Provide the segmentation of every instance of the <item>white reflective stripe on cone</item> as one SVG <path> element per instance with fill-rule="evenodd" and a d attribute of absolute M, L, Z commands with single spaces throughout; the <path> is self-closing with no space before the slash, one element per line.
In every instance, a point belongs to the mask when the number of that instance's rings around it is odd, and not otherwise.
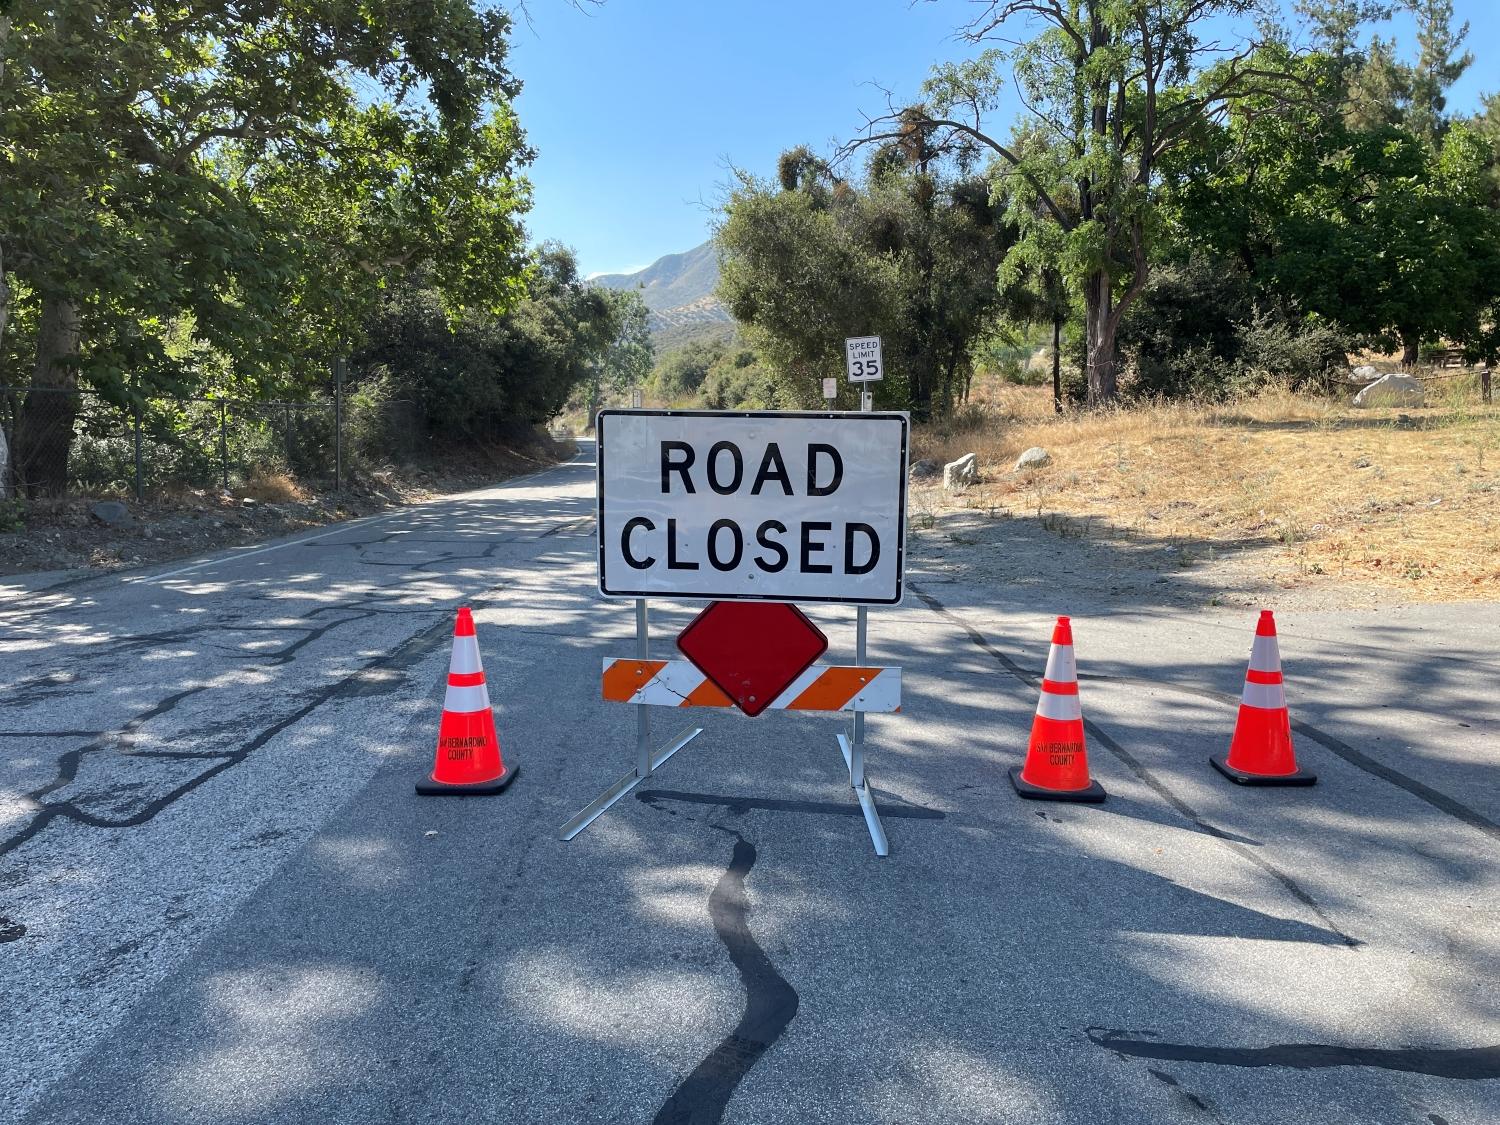
<path fill-rule="evenodd" d="M 1040 695 L 1036 712 L 1038 716 L 1059 721 L 1082 720 L 1081 708 L 1078 695 L 1069 694 L 1056 694 L 1044 691 Z"/>
<path fill-rule="evenodd" d="M 1241 701 L 1243 705 L 1270 710 L 1278 710 L 1287 708 L 1283 684 L 1262 684 L 1246 681 Z"/>
<path fill-rule="evenodd" d="M 1250 670 L 1269 672 L 1281 671 L 1277 637 L 1257 635 L 1254 639 L 1249 665 Z"/>
<path fill-rule="evenodd" d="M 470 686 L 447 686 L 443 710 L 450 712 L 461 713 L 479 712 L 490 709 L 486 686 L 482 684 Z"/>
<path fill-rule="evenodd" d="M 1077 673 L 1073 647 L 1069 645 L 1054 645 L 1050 649 L 1044 678 L 1057 682 L 1077 682 Z"/>
<path fill-rule="evenodd" d="M 482 671 L 479 649 L 476 636 L 455 636 L 450 666 L 450 671 L 459 674 L 470 674 Z"/>

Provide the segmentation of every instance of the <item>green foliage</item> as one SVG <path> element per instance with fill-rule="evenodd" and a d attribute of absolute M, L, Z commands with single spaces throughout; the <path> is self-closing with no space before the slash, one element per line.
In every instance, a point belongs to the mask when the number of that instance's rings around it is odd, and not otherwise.
<path fill-rule="evenodd" d="M 25 526 L 27 505 L 24 498 L 13 497 L 9 498 L 0 498 L 0 534 L 20 532 L 24 530 Z"/>
<path fill-rule="evenodd" d="M 710 370 L 728 351 L 728 343 L 716 340 L 703 340 L 692 342 L 666 353 L 656 365 L 650 376 L 650 386 L 653 394 L 667 402 L 674 402 L 696 395 L 707 379 Z"/>
<path fill-rule="evenodd" d="M 784 400 L 776 374 L 752 349 L 732 349 L 720 357 L 710 368 L 700 390 L 700 401 L 705 408 L 721 410 L 744 409 L 780 409 Z"/>
<path fill-rule="evenodd" d="M 1388 125 L 1357 130 L 1309 105 L 1303 112 L 1278 114 L 1250 111 L 1204 137 L 1204 144 L 1168 167 L 1171 233 L 1180 243 L 1243 263 L 1262 302 L 1292 304 L 1388 349 L 1404 344 L 1409 361 L 1415 361 L 1418 341 L 1440 336 L 1478 346 L 1486 331 L 1487 308 L 1500 292 L 1500 218 L 1494 209 L 1487 167 L 1493 153 L 1465 123 L 1451 126 L 1437 151 L 1411 133 Z"/>
<path fill-rule="evenodd" d="M 803 149 L 793 149 L 782 157 L 779 185 L 742 175 L 729 200 L 718 239 L 722 254 L 721 297 L 780 383 L 780 398 L 805 408 L 821 403 L 821 379 L 844 373 L 843 341 L 848 336 L 881 335 L 887 376 L 873 388 L 878 406 L 912 409 L 919 419 L 947 410 L 967 385 L 972 368 L 970 344 L 1000 301 L 994 275 L 1009 238 L 982 179 L 943 172 L 936 153 L 917 143 L 886 146 L 873 155 L 864 183 L 851 183 Z"/>
<path fill-rule="evenodd" d="M 980 369 L 997 374 L 1007 382 L 1022 385 L 1039 385 L 1051 380 L 1050 368 L 1028 366 L 1038 348 L 1051 343 L 1050 326 L 1034 325 L 1016 325 L 1004 320 L 996 322 L 988 332 L 974 342 L 971 349 L 975 365 Z"/>
<path fill-rule="evenodd" d="M 1141 298 L 1126 317 L 1120 332 L 1121 344 L 1135 359 L 1134 392 L 1145 396 L 1214 399 L 1246 393 L 1271 384 L 1305 390 L 1324 385 L 1332 371 L 1343 365 L 1347 342 L 1337 328 L 1313 318 L 1295 318 L 1280 310 L 1256 305 L 1250 278 L 1235 262 L 1196 254 L 1184 262 L 1159 265 Z"/>
<path fill-rule="evenodd" d="M 445 440 L 484 441 L 557 416 L 577 386 L 589 384 L 620 342 L 623 314 L 631 304 L 581 281 L 572 253 L 551 245 L 536 255 L 528 295 L 501 314 L 472 309 L 455 318 L 447 314 L 440 290 L 421 277 L 394 289 L 364 327 L 366 345 L 355 355 L 356 397 L 367 396 L 372 406 L 380 400 L 401 399 L 414 402 L 428 431 Z"/>
<path fill-rule="evenodd" d="M 0 194 L 0 252 L 15 284 L 20 345 L 34 354 L 4 379 L 70 387 L 80 380 L 111 397 L 217 391 L 248 398 L 306 394 L 344 338 L 355 332 L 385 287 L 420 267 L 448 310 L 472 306 L 500 312 L 523 292 L 522 213 L 529 195 L 518 169 L 530 156 L 509 106 L 518 88 L 506 69 L 508 15 L 464 0 L 432 5 L 368 5 L 355 0 L 302 0 L 246 6 L 229 0 L 145 6 L 123 0 L 13 1 L 0 92 L 4 192 Z M 69 419 L 48 424 L 27 409 L 17 430 L 23 463 L 44 463 L 44 487 L 65 480 Z M 172 346 L 176 325 L 193 325 L 188 346 Z"/>
<path fill-rule="evenodd" d="M 742 409 L 780 409 L 795 405 L 788 401 L 782 380 L 764 357 L 751 348 L 720 340 L 698 340 L 667 352 L 656 366 L 649 384 L 652 394 L 668 404 L 683 407 L 723 410 Z"/>
<path fill-rule="evenodd" d="M 1151 249 L 1159 228 L 1157 162 L 1191 143 L 1206 124 L 1238 99 L 1281 91 L 1295 66 L 1285 50 L 1272 46 L 1227 55 L 1215 41 L 1211 21 L 1252 12 L 1253 0 L 1204 0 L 1194 3 L 1145 3 L 1138 0 L 1081 0 L 1065 5 L 984 0 L 966 32 L 972 42 L 1006 38 L 1015 44 L 1010 50 L 989 49 L 967 62 L 937 67 L 923 89 L 923 101 L 881 120 L 891 131 L 873 133 L 870 143 L 930 130 L 933 145 L 970 162 L 986 151 L 997 160 L 996 193 L 1020 234 L 1004 258 L 1003 284 L 1053 271 L 1084 300 L 1088 401 L 1104 402 L 1116 394 L 1117 326 L 1150 277 Z M 1029 114 L 1007 143 L 985 132 L 985 120 L 999 105 L 1004 63 Z M 1022 43 L 1010 38 L 1023 24 L 1037 33 Z"/>

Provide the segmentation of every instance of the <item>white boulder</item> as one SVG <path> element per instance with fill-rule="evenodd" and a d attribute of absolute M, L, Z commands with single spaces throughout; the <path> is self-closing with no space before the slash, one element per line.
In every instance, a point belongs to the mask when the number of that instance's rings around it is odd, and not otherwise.
<path fill-rule="evenodd" d="M 944 488 L 951 491 L 972 485 L 978 479 L 977 454 L 971 452 L 951 463 L 945 465 L 943 471 Z"/>
<path fill-rule="evenodd" d="M 1362 408 L 1379 406 L 1400 407 L 1419 407 L 1424 405 L 1425 393 L 1420 380 L 1410 374 L 1394 373 L 1385 376 L 1363 388 L 1353 397 L 1353 406 Z"/>
<path fill-rule="evenodd" d="M 1023 452 L 1018 458 L 1012 471 L 1032 470 L 1042 468 L 1051 462 L 1050 455 L 1043 447 L 1031 447 Z"/>

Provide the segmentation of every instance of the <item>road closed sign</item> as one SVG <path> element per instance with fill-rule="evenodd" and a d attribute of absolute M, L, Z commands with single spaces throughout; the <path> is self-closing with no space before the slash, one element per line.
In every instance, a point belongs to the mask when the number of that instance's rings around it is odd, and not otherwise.
<path fill-rule="evenodd" d="M 662 597 L 886 605 L 899 603 L 903 592 L 908 418 L 902 413 L 836 413 L 633 411 L 605 410 L 598 415 L 598 550 L 600 591 L 607 597 Z"/>

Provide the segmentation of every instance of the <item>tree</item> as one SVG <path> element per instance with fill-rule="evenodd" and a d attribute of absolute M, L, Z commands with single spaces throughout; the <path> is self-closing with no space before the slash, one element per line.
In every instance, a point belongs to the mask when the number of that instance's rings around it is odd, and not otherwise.
<path fill-rule="evenodd" d="M 548 243 L 533 255 L 525 295 L 500 313 L 474 306 L 452 314 L 429 266 L 388 291 L 381 302 L 369 312 L 352 366 L 358 388 L 380 386 L 383 397 L 410 400 L 417 406 L 432 435 L 480 443 L 556 417 L 576 390 L 591 386 L 622 337 L 622 310 L 630 307 L 607 291 L 584 283 L 571 252 Z"/>
<path fill-rule="evenodd" d="M 1196 246 L 1239 262 L 1265 303 L 1287 303 L 1388 348 L 1402 346 L 1404 363 L 1415 363 L 1421 341 L 1441 337 L 1479 347 L 1486 306 L 1500 291 L 1500 214 L 1492 208 L 1485 143 L 1464 124 L 1450 127 L 1438 152 L 1410 132 L 1391 126 L 1355 130 L 1340 117 L 1309 110 L 1289 115 L 1263 114 L 1250 104 L 1194 151 L 1183 153 L 1166 168 L 1168 229 L 1182 246 Z"/>
<path fill-rule="evenodd" d="M 1469 120 L 1469 126 L 1485 145 L 1491 185 L 1491 206 L 1500 209 L 1500 93 L 1492 93 L 1481 97 L 1481 112 Z"/>
<path fill-rule="evenodd" d="M 304 342 L 306 333 L 280 331 L 300 315 L 330 337 L 358 317 L 352 296 L 368 297 L 415 260 L 419 243 L 438 263 L 438 281 L 514 295 L 525 188 L 514 185 L 513 165 L 527 155 L 508 108 L 517 88 L 505 67 L 507 15 L 456 0 L 439 5 L 367 5 L 354 0 L 294 0 L 278 3 L 220 0 L 143 7 L 128 0 L 73 0 L 65 6 L 20 0 L 11 5 L 9 65 L 0 79 L 6 190 L 0 197 L 0 245 L 19 292 L 37 307 L 31 386 L 18 427 L 19 452 L 34 491 L 64 488 L 79 379 L 121 399 L 129 383 L 181 390 L 195 374 L 164 346 L 169 326 L 186 318 L 199 342 L 232 359 L 248 387 L 307 361 L 284 344 Z M 377 252 L 341 253 L 351 240 Z"/>
<path fill-rule="evenodd" d="M 1470 28 L 1467 22 L 1454 31 L 1452 0 L 1403 0 L 1398 4 L 1374 5 L 1367 9 L 1344 0 L 1343 7 L 1353 7 L 1362 18 L 1385 18 L 1398 7 L 1413 13 L 1417 26 L 1418 58 L 1411 64 L 1398 58 L 1396 40 L 1374 37 L 1361 63 L 1354 69 L 1349 89 L 1351 125 L 1365 129 L 1399 125 L 1436 149 L 1447 127 L 1446 93 L 1473 62 L 1472 53 L 1460 50 Z M 1340 7 L 1336 0 L 1323 0 L 1333 7 Z M 1331 40 L 1323 48 L 1336 44 Z"/>
<path fill-rule="evenodd" d="M 1435 147 L 1446 130 L 1446 93 L 1474 61 L 1472 53 L 1460 50 L 1469 30 L 1467 21 L 1455 32 L 1452 27 L 1453 13 L 1452 0 L 1411 0 L 1410 7 L 1416 16 L 1419 56 L 1412 73 L 1410 86 L 1411 94 L 1406 123 L 1409 130 Z"/>
<path fill-rule="evenodd" d="M 1084 300 L 1089 403 L 1108 402 L 1117 392 L 1119 359 L 1116 338 L 1120 320 L 1149 280 L 1151 242 L 1159 187 L 1156 168 L 1165 155 L 1191 142 L 1203 124 L 1218 119 L 1241 97 L 1284 89 L 1293 71 L 1282 50 L 1252 40 L 1226 59 L 1208 36 L 1207 21 L 1251 14 L 1261 6 L 1250 0 L 987 0 L 963 34 L 975 44 L 1008 36 L 1016 23 L 1035 20 L 1046 30 L 1009 52 L 991 48 L 968 62 L 938 67 L 924 88 L 924 101 L 874 119 L 855 145 L 896 141 L 916 126 L 931 131 L 936 147 L 963 155 L 987 149 L 1011 180 L 1009 215 L 1023 234 L 1006 259 L 1008 273 L 1027 263 L 1058 263 Z M 1007 61 L 1031 121 L 1020 133 L 1036 139 L 1030 145 L 1008 144 L 987 131 L 986 120 L 998 106 Z"/>
<path fill-rule="evenodd" d="M 720 340 L 694 340 L 680 347 L 667 352 L 656 365 L 651 375 L 651 382 L 656 394 L 670 402 L 696 394 L 701 390 L 713 366 L 726 355 L 727 345 Z"/>
<path fill-rule="evenodd" d="M 717 237 L 722 257 L 720 294 L 755 349 L 782 377 L 788 401 L 809 406 L 820 400 L 820 379 L 843 370 L 843 340 L 851 335 L 881 335 L 887 375 L 874 389 L 880 403 L 910 409 L 919 420 L 946 409 L 969 380 L 970 346 L 998 302 L 994 275 L 1012 235 L 990 201 L 987 182 L 954 169 L 919 135 L 911 134 L 874 152 L 863 182 L 850 181 L 804 147 L 783 154 L 777 185 L 744 175 L 729 199 Z"/>
<path fill-rule="evenodd" d="M 590 420 L 597 414 L 606 391 L 621 394 L 642 386 L 651 373 L 655 359 L 654 347 L 650 333 L 649 310 L 641 294 L 634 290 L 602 290 L 615 330 L 604 349 L 601 360 L 596 366 L 590 384 Z"/>

